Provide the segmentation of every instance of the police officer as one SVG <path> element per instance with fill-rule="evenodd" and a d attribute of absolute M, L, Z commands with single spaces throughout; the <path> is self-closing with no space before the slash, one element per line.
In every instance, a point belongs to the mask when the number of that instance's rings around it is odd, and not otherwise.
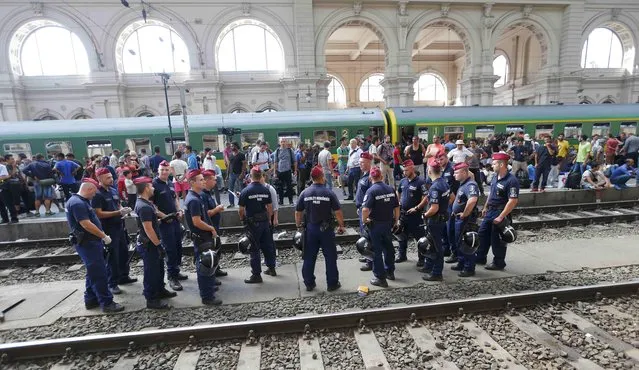
<path fill-rule="evenodd" d="M 166 161 L 162 161 L 158 167 L 158 175 L 153 181 L 154 194 L 153 195 L 153 201 L 157 208 L 158 217 L 160 218 L 160 237 L 166 252 L 167 273 L 169 285 L 173 290 L 178 291 L 183 289 L 180 281 L 188 279 L 186 275 L 180 273 L 180 267 L 182 259 L 182 242 L 183 234 L 180 222 L 183 214 L 180 210 L 179 201 L 174 190 L 174 184 L 169 178 L 171 171 L 170 164 Z M 177 217 L 166 217 L 174 214 Z"/>
<path fill-rule="evenodd" d="M 215 276 L 205 275 L 201 270 L 201 253 L 204 252 L 203 247 L 206 243 L 214 242 L 218 235 L 216 230 L 211 224 L 206 204 L 200 195 L 205 185 L 205 181 L 200 170 L 191 170 L 186 173 L 186 178 L 189 183 L 190 188 L 185 199 L 185 216 L 187 224 L 191 233 L 194 245 L 194 259 L 196 266 L 197 280 L 201 298 L 204 305 L 218 305 L 223 304 L 221 300 L 215 297 L 215 292 L 218 288 L 217 287 Z"/>
<path fill-rule="evenodd" d="M 362 233 L 364 229 L 364 224 L 361 209 L 363 205 L 365 195 L 372 184 L 370 180 L 369 173 L 373 156 L 368 152 L 362 152 L 359 160 L 361 176 L 357 183 L 355 202 L 357 213 L 359 217 L 360 233 Z M 360 259 L 361 262 L 365 262 L 360 268 L 361 271 L 372 271 L 372 261 L 365 259 Z"/>
<path fill-rule="evenodd" d="M 399 241 L 398 255 L 395 262 L 400 263 L 407 260 L 406 252 L 407 254 L 408 237 L 413 237 L 417 240 L 424 235 L 424 230 L 421 217 L 422 211 L 425 207 L 428 201 L 426 185 L 424 179 L 416 174 L 413 160 L 408 159 L 402 163 L 402 169 L 405 177 L 400 182 L 397 190 L 401 205 L 400 216 L 400 221 L 403 232 L 407 237 Z M 419 255 L 418 262 L 418 267 L 423 266 L 423 257 Z"/>
<path fill-rule="evenodd" d="M 495 175 L 492 179 L 490 193 L 482 211 L 483 220 L 480 226 L 479 231 L 480 245 L 476 255 L 476 264 L 485 264 L 487 261 L 487 254 L 492 245 L 493 258 L 493 262 L 484 267 L 488 270 L 503 270 L 506 265 L 505 261 L 506 251 L 506 243 L 502 242 L 499 236 L 499 231 L 496 225 L 503 221 L 506 218 L 510 218 L 510 214 L 516 206 L 518 202 L 519 190 L 519 183 L 516 177 L 509 172 L 508 167 L 509 155 L 504 153 L 494 153 L 492 156 L 492 165 Z"/>
<path fill-rule="evenodd" d="M 94 210 L 90 205 L 90 201 L 97 192 L 98 182 L 90 178 L 86 178 L 80 187 L 79 192 L 72 195 L 68 202 L 66 215 L 71 234 L 71 240 L 86 269 L 86 286 L 84 296 L 85 308 L 90 309 L 101 307 L 104 312 L 119 312 L 124 310 L 123 306 L 113 301 L 113 296 L 108 288 L 106 263 L 104 257 L 104 247 L 112 242 L 111 238 L 102 230 L 102 226 Z"/>
<path fill-rule="evenodd" d="M 159 235 L 159 222 L 155 207 L 150 200 L 154 192 L 152 185 L 152 179 L 148 177 L 140 177 L 133 180 L 136 187 L 137 197 L 135 208 L 135 212 L 138 216 L 137 223 L 139 230 L 139 235 L 136 249 L 142 258 L 144 267 L 144 277 L 143 282 L 144 288 L 143 293 L 146 299 L 147 308 L 154 309 L 169 309 L 168 304 L 161 301 L 161 299 L 175 297 L 177 293 L 168 291 L 164 286 L 164 261 L 163 257 L 165 253 Z"/>
<path fill-rule="evenodd" d="M 451 241 L 451 247 L 457 249 L 457 265 L 451 267 L 452 270 L 459 271 L 458 276 L 463 277 L 475 276 L 475 254 L 464 254 L 460 248 L 463 235 L 466 230 L 466 225 L 477 223 L 477 203 L 479 195 L 479 188 L 476 182 L 472 179 L 468 163 L 459 163 L 454 166 L 454 174 L 455 178 L 460 184 L 453 206 L 452 211 L 451 219 L 454 219 L 455 236 Z"/>
<path fill-rule="evenodd" d="M 344 224 L 343 215 L 339 201 L 333 191 L 325 186 L 325 179 L 322 167 L 316 165 L 311 171 L 312 185 L 301 193 L 296 206 L 295 221 L 298 229 L 306 227 L 306 236 L 304 244 L 302 274 L 307 291 L 312 291 L 316 286 L 314 273 L 316 260 L 320 247 L 324 256 L 326 268 L 327 291 L 333 291 L 341 287 L 337 265 L 337 253 L 335 241 L 335 234 L 333 228 L 333 210 L 338 223 L 338 233 L 342 234 L 344 230 Z M 303 225 L 304 213 L 305 211 L 305 226 Z"/>
<path fill-rule="evenodd" d="M 455 180 L 454 173 L 454 169 L 452 164 L 449 160 L 444 150 L 438 152 L 436 157 L 442 170 L 442 176 L 446 181 L 450 189 L 450 196 L 447 208 L 447 211 L 450 218 L 446 221 L 446 227 L 442 235 L 442 244 L 444 257 L 449 257 L 444 261 L 447 263 L 453 263 L 457 262 L 456 252 L 451 241 L 455 238 L 454 224 L 455 220 L 452 214 L 452 209 L 456 194 L 459 187 L 459 182 Z"/>
<path fill-rule="evenodd" d="M 362 210 L 362 218 L 366 223 L 368 228 L 374 254 L 373 265 L 373 270 L 374 278 L 369 282 L 373 285 L 383 287 L 389 287 L 386 279 L 395 280 L 394 272 L 395 268 L 394 250 L 391 231 L 394 226 L 398 224 L 399 216 L 399 203 L 394 189 L 384 183 L 381 170 L 377 167 L 372 167 L 370 171 L 370 176 L 372 184 L 366 193 Z"/>
<path fill-rule="evenodd" d="M 137 281 L 137 279 L 129 277 L 129 266 L 128 237 L 122 217 L 127 215 L 133 210 L 128 207 L 121 207 L 119 198 L 116 188 L 113 187 L 113 178 L 110 172 L 105 168 L 97 168 L 96 173 L 100 185 L 91 203 L 105 231 L 112 241 L 108 248 L 109 248 L 107 265 L 109 269 L 109 276 L 108 281 L 110 290 L 114 294 L 121 294 L 122 292 L 118 285 L 130 284 Z"/>
<path fill-rule="evenodd" d="M 201 172 L 205 181 L 205 185 L 201 194 L 200 194 L 208 209 L 207 213 L 211 220 L 211 224 L 219 234 L 222 213 L 224 206 L 217 203 L 212 193 L 217 185 L 217 181 L 216 172 L 213 170 L 206 170 Z M 216 277 L 228 276 L 228 273 L 218 268 L 215 273 Z M 215 281 L 219 284 L 221 282 Z"/>
<path fill-rule="evenodd" d="M 437 158 L 431 158 L 428 162 L 428 167 L 427 174 L 431 180 L 432 184 L 428 191 L 428 198 L 429 206 L 426 212 L 423 216 L 427 220 L 428 230 L 432 236 L 436 255 L 435 260 L 427 258 L 422 271 L 431 275 L 426 275 L 421 278 L 427 281 L 443 281 L 442 273 L 444 253 L 442 243 L 443 235 L 446 231 L 446 223 L 448 219 L 448 204 L 450 197 L 450 189 L 445 179 L 442 175 L 442 168 Z"/>
<path fill-rule="evenodd" d="M 260 261 L 260 249 L 264 255 L 267 270 L 264 273 L 271 276 L 276 276 L 275 263 L 275 250 L 271 225 L 271 221 L 273 212 L 271 195 L 268 189 L 260 183 L 261 178 L 263 175 L 261 170 L 258 166 L 254 166 L 250 171 L 251 183 L 241 191 L 239 202 L 239 218 L 247 227 L 247 232 L 251 234 L 251 239 L 256 245 L 251 245 L 250 252 L 250 262 L 252 274 L 249 279 L 245 279 L 245 283 L 250 284 L 262 282 Z"/>

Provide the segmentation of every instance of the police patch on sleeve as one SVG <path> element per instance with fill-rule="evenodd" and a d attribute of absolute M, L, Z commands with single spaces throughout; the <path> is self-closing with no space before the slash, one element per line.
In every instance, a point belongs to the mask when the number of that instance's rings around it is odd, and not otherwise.
<path fill-rule="evenodd" d="M 367 203 L 366 202 L 368 198 L 368 194 L 366 194 L 363 199 L 363 203 Z"/>
<path fill-rule="evenodd" d="M 514 187 L 511 187 L 509 193 L 509 197 L 512 198 L 518 198 L 518 189 Z"/>

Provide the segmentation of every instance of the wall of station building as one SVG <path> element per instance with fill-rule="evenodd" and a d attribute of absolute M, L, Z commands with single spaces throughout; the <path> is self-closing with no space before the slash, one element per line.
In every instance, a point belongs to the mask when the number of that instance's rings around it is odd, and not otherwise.
<path fill-rule="evenodd" d="M 188 88 L 186 103 L 188 114 L 223 113 L 239 110 L 251 112 L 267 109 L 284 110 L 302 110 L 370 106 L 406 106 L 426 103 L 414 101 L 413 85 L 421 72 L 435 72 L 448 85 L 446 104 L 487 105 L 574 103 L 632 103 L 639 99 L 639 27 L 639 2 L 632 0 L 511 1 L 497 4 L 471 1 L 461 5 L 424 0 L 374 1 L 345 2 L 314 0 L 232 2 L 228 1 L 188 2 L 158 0 L 148 10 L 148 17 L 168 24 L 183 38 L 189 50 L 190 72 L 175 73 L 168 91 L 170 111 L 180 110 L 179 87 Z M 96 3 L 86 0 L 70 0 L 63 3 L 48 1 L 0 4 L 0 116 L 0 121 L 29 120 L 50 117 L 61 119 L 135 116 L 142 114 L 164 115 L 167 111 L 161 79 L 153 74 L 128 74 L 118 71 L 116 46 L 121 32 L 131 23 L 140 20 L 140 5 L 131 1 L 131 8 L 122 7 L 117 1 Z M 76 33 L 87 50 L 91 69 L 89 74 L 77 76 L 24 76 L 16 73 L 9 50 L 16 31 L 27 22 L 40 19 L 54 21 Z M 282 71 L 219 72 L 216 58 L 216 40 L 225 26 L 239 19 L 256 19 L 269 26 L 278 36 L 284 51 L 285 67 Z M 324 47 L 332 32 L 348 24 L 362 25 L 374 31 L 384 45 L 383 56 L 374 61 L 352 63 L 326 62 Z M 580 68 L 582 47 L 590 32 L 597 27 L 609 27 L 619 34 L 626 52 L 634 55 L 625 68 Z M 458 34 L 464 45 L 464 54 L 454 60 L 434 62 L 413 62 L 411 55 L 415 39 L 420 30 L 428 26 L 447 27 Z M 359 85 L 372 72 L 383 72 L 384 102 L 359 102 Z M 329 74 L 336 75 L 345 86 L 347 101 L 344 105 L 328 103 Z M 506 85 L 494 88 L 496 77 L 492 65 L 494 57 L 501 53 L 506 55 L 510 66 Z"/>

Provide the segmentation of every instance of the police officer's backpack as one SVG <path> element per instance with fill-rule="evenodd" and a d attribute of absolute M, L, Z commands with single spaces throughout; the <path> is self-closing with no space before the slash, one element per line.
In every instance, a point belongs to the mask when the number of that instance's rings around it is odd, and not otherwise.
<path fill-rule="evenodd" d="M 530 188 L 531 184 L 527 171 L 519 170 L 516 174 L 517 180 L 518 178 L 519 184 L 521 189 L 526 189 Z"/>
<path fill-rule="evenodd" d="M 582 175 L 581 175 L 580 171 L 576 170 L 571 170 L 566 179 L 565 186 L 565 188 L 574 189 L 580 189 L 580 184 Z"/>

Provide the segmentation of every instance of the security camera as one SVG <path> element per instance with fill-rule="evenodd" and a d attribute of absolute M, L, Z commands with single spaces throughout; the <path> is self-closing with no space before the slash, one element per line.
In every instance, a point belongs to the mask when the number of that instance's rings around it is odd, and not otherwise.
<path fill-rule="evenodd" d="M 186 94 L 187 93 L 190 93 L 190 89 L 186 88 L 188 89 L 185 89 Z"/>

